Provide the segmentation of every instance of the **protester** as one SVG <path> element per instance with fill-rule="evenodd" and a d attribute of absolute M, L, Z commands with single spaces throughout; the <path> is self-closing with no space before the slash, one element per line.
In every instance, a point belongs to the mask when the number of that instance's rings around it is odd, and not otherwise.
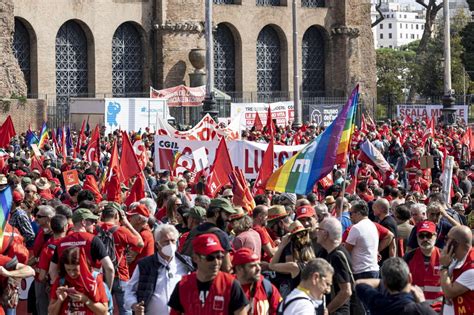
<path fill-rule="evenodd" d="M 272 315 L 276 314 L 281 297 L 277 288 L 268 280 L 261 275 L 260 258 L 250 249 L 245 247 L 236 251 L 233 257 L 234 270 L 237 278 L 238 279 L 247 298 L 250 302 L 248 315 Z"/>
<path fill-rule="evenodd" d="M 301 274 L 301 284 L 289 294 L 280 305 L 279 311 L 284 315 L 308 315 L 312 314 L 317 315 L 321 315 L 326 314 L 327 310 L 324 301 L 324 295 L 330 292 L 331 288 L 334 271 L 333 267 L 325 260 L 320 258 L 316 258 L 308 263 L 302 271 Z"/>
<path fill-rule="evenodd" d="M 356 290 L 358 295 L 370 312 L 370 314 L 376 315 L 381 314 L 393 315 L 400 314 L 428 314 L 433 315 L 437 314 L 425 300 L 423 293 L 419 287 L 411 285 L 412 276 L 406 263 L 400 257 L 393 257 L 386 260 L 381 268 L 381 279 L 360 279 L 355 282 L 357 283 Z M 383 292 L 380 288 L 381 283 L 385 287 Z"/>
<path fill-rule="evenodd" d="M 214 234 L 206 233 L 197 236 L 193 239 L 192 243 L 194 251 L 193 256 L 193 260 L 197 266 L 197 270 L 189 275 L 183 276 L 174 290 L 171 296 L 168 304 L 173 310 L 173 312 L 184 314 L 225 314 L 242 315 L 247 314 L 249 302 L 238 281 L 231 275 L 221 271 L 221 266 L 225 257 L 225 249 L 221 246 L 219 238 Z"/>
<path fill-rule="evenodd" d="M 124 308 L 135 312 L 135 314 L 169 314 L 168 302 L 173 291 L 176 285 L 181 279 L 181 277 L 195 270 L 189 257 L 183 256 L 176 252 L 177 246 L 178 232 L 174 226 L 167 224 L 162 224 L 154 230 L 156 253 L 139 261 L 138 265 L 133 274 L 125 289 L 124 297 L 125 303 Z"/>

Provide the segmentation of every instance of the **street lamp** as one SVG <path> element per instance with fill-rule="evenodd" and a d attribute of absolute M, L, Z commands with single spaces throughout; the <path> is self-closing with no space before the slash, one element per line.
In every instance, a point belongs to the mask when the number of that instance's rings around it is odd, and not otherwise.
<path fill-rule="evenodd" d="M 213 89 L 214 81 L 214 72 L 213 49 L 212 19 L 212 0 L 205 0 L 205 30 L 206 52 L 206 96 L 203 102 L 203 108 L 202 115 L 210 114 L 213 119 L 217 122 L 218 110 L 215 109 L 216 103 L 214 97 Z"/>
<path fill-rule="evenodd" d="M 451 86 L 451 66 L 450 27 L 449 0 L 443 0 L 444 26 L 444 90 L 444 94 L 442 98 L 443 107 L 442 110 L 444 121 L 443 121 L 445 125 L 450 125 L 455 123 L 455 111 L 453 104 L 455 100 L 453 96 L 453 92 Z"/>

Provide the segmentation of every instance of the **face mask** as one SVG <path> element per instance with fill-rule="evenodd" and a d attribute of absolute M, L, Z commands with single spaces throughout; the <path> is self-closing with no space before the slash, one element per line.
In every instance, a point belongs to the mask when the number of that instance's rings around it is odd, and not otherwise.
<path fill-rule="evenodd" d="M 177 246 L 174 244 L 169 244 L 167 245 L 162 247 L 161 250 L 161 251 L 165 256 L 170 257 L 174 257 L 174 255 L 177 249 Z"/>

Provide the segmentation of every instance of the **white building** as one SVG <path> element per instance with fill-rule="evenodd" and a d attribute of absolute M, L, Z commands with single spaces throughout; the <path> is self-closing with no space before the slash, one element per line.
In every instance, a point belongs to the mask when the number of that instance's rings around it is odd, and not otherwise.
<path fill-rule="evenodd" d="M 381 7 L 384 18 L 385 19 L 373 28 L 374 36 L 374 42 L 375 48 L 398 48 L 413 41 L 421 39 L 423 33 L 425 20 L 424 16 L 425 12 L 418 6 L 414 6 L 410 4 L 406 4 L 391 2 L 384 2 Z M 372 20 L 374 21 L 378 17 L 378 13 L 375 10 L 374 4 L 372 7 Z"/>

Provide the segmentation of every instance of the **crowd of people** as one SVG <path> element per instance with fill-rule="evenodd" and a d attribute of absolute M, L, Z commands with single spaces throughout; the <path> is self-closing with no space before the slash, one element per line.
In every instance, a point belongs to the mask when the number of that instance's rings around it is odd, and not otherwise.
<path fill-rule="evenodd" d="M 317 183 L 308 195 L 269 191 L 253 196 L 254 207 L 250 209 L 239 207 L 231 185 L 224 186 L 216 196 L 207 196 L 206 177 L 193 178 L 192 172 L 154 171 L 153 134 L 147 131 L 129 136 L 143 141 L 148 157 L 143 173 L 147 194 L 138 200 L 131 200 L 132 181 L 122 183 L 119 199 L 109 200 L 85 183 L 90 175 L 100 184 L 111 158 L 114 140 L 121 149 L 123 133 L 100 134 L 100 161 L 89 162 L 86 156 L 88 141 L 84 141 L 77 152 L 69 151 L 67 156 L 59 155 L 52 140 L 42 146 L 40 159 L 33 156 L 24 135 L 13 137 L 0 162 L 0 191 L 11 190 L 12 207 L 3 231 L 3 241 L 0 248 L 1 314 L 17 314 L 21 279 L 35 277 L 28 291 L 27 312 L 33 314 L 249 314 L 253 315 L 276 314 L 441 314 L 474 315 L 474 252 L 472 248 L 474 225 L 472 146 L 465 137 L 467 126 L 438 126 L 435 133 L 426 137 L 426 122 L 409 123 L 393 120 L 385 123 L 369 124 L 354 133 L 350 147 L 348 165 L 335 165 L 330 184 Z M 278 127 L 274 138 L 277 145 L 307 144 L 324 129 L 307 123 L 299 131 Z M 360 143 L 369 140 L 391 165 L 392 171 L 381 170 L 371 163 L 359 161 Z M 270 138 L 264 129 L 243 131 L 242 138 L 252 141 L 268 142 Z M 443 179 L 447 155 L 455 157 L 451 186 L 446 189 Z M 77 169 L 79 184 L 66 188 L 63 172 Z M 432 164 L 421 165 L 420 159 L 429 156 Z M 73 135 L 74 143 L 80 135 Z M 103 186 L 111 184 L 107 178 Z"/>

